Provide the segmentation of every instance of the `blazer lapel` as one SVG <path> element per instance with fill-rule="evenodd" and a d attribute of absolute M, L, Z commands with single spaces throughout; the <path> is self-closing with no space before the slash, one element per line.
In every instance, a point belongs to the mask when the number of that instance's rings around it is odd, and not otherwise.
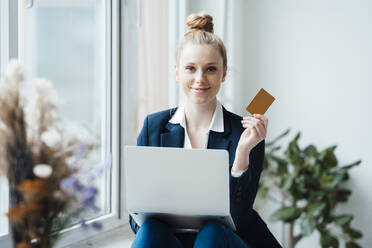
<path fill-rule="evenodd" d="M 229 150 L 231 141 L 229 138 L 229 136 L 231 132 L 231 123 L 226 110 L 223 106 L 224 132 L 221 133 L 219 132 L 210 131 L 209 136 L 209 138 L 207 148 L 210 149 L 222 149 L 230 151 Z"/>
<path fill-rule="evenodd" d="M 184 129 L 181 125 L 177 124 L 173 124 L 168 122 L 165 127 L 165 128 L 169 131 L 164 133 L 160 134 L 160 146 L 163 147 L 183 147 L 184 145 Z"/>

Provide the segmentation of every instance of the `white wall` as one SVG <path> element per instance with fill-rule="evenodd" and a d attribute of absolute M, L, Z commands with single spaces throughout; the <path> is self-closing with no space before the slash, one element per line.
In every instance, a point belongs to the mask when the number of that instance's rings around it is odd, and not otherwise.
<path fill-rule="evenodd" d="M 364 236 L 360 243 L 363 247 L 372 247 L 372 238 L 369 234 L 372 223 L 372 214 L 369 210 L 372 204 L 371 184 L 372 168 L 372 157 L 370 141 L 372 140 L 372 116 L 371 112 L 372 100 L 369 96 L 372 92 L 372 0 L 235 0 L 203 1 L 189 0 L 189 12 L 197 12 L 204 10 L 214 15 L 217 32 L 223 16 L 221 8 L 227 3 L 228 6 L 234 5 L 234 13 L 226 16 L 236 24 L 235 30 L 227 30 L 236 34 L 234 39 L 230 39 L 226 42 L 228 47 L 234 47 L 233 61 L 238 62 L 232 73 L 239 79 L 232 82 L 239 85 L 241 95 L 236 96 L 239 101 L 238 105 L 248 104 L 262 86 L 275 96 L 276 100 L 266 114 L 270 121 L 269 126 L 268 141 L 289 127 L 292 127 L 291 138 L 299 131 L 303 132 L 299 144 L 303 146 L 312 143 L 321 149 L 337 143 L 336 154 L 341 165 L 362 159 L 362 164 L 352 170 L 349 186 L 353 191 L 348 203 L 338 209 L 340 213 L 352 213 L 355 217 L 351 225 L 362 231 Z M 314 235 L 297 244 L 301 248 L 320 247 L 318 235 Z M 270 228 L 278 239 L 285 245 L 282 238 L 282 225 L 268 222 Z M 260 211 L 266 220 L 274 205 Z M 243 107 L 234 105 L 233 110 L 244 115 Z"/>
<path fill-rule="evenodd" d="M 372 39 L 372 1 L 368 0 L 349 1 L 345 0 L 265 0 L 255 1 L 251 0 L 244 3 L 246 29 L 242 30 L 247 44 L 243 49 L 247 73 L 245 85 L 245 94 L 250 100 L 262 86 L 278 98 L 267 113 L 270 120 L 268 139 L 277 135 L 288 127 L 292 128 L 291 139 L 297 131 L 302 131 L 301 145 L 312 143 L 321 148 L 337 143 L 336 154 L 341 165 L 346 164 L 362 158 L 362 165 L 351 170 L 351 179 L 349 186 L 353 191 L 348 203 L 340 208 L 340 212 L 351 213 L 355 215 L 353 226 L 365 233 L 360 245 L 367 247 L 372 247 L 372 238 L 369 234 L 372 223 L 372 214 L 370 210 L 372 203 L 371 185 L 372 163 L 371 143 L 372 137 L 372 116 L 371 112 L 372 102 Z M 314 247 L 318 242 L 318 236 L 300 242 L 298 247 Z"/>

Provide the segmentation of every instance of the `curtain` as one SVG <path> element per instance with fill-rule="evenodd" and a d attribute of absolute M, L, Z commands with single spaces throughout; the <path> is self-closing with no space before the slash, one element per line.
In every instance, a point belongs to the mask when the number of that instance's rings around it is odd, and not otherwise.
<path fill-rule="evenodd" d="M 138 53 L 138 78 L 137 99 L 138 103 L 137 122 L 137 131 L 139 131 L 142 127 L 144 119 L 148 114 L 168 108 L 168 28 L 168 0 L 158 0 L 154 1 L 150 0 L 143 0 L 142 2 L 140 19 Z"/>

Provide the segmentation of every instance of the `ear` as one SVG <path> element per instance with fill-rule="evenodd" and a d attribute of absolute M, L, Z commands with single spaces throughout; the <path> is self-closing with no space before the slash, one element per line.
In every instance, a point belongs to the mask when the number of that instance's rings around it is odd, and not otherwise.
<path fill-rule="evenodd" d="M 223 70 L 223 75 L 222 82 L 224 82 L 227 74 L 227 66 L 225 66 Z"/>

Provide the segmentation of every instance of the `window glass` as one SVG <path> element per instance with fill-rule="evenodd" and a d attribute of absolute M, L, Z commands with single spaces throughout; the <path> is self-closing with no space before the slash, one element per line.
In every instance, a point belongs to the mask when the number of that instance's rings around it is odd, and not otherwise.
<path fill-rule="evenodd" d="M 87 136 L 82 139 L 93 140 L 98 143 L 97 149 L 93 153 L 88 166 L 100 165 L 105 159 L 108 150 L 109 128 L 108 124 L 109 112 L 108 95 L 110 84 L 105 81 L 106 69 L 105 43 L 106 35 L 105 29 L 104 0 L 36 0 L 31 7 L 27 5 L 27 1 L 19 6 L 19 57 L 25 66 L 27 78 L 44 77 L 53 82 L 58 94 L 60 105 L 59 114 L 68 133 L 72 135 Z M 100 194 L 97 202 L 101 212 L 87 213 L 87 219 L 110 213 L 110 191 L 111 180 L 109 175 L 103 175 L 95 178 L 94 183 L 99 189 Z"/>

